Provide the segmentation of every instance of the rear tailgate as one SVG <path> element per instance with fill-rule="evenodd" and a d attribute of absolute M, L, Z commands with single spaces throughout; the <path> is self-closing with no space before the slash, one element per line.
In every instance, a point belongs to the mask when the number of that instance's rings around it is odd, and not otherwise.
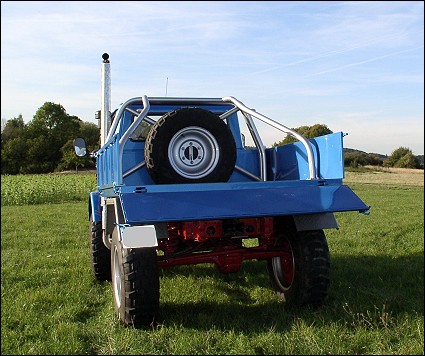
<path fill-rule="evenodd" d="M 331 180 L 311 180 L 260 182 L 216 183 L 188 184 L 150 185 L 145 186 L 121 187 L 119 195 L 122 205 L 125 221 L 129 224 L 140 224 L 161 222 L 254 217 L 324 213 L 350 211 L 368 212 L 369 208 L 348 186 L 342 184 L 341 178 Z"/>

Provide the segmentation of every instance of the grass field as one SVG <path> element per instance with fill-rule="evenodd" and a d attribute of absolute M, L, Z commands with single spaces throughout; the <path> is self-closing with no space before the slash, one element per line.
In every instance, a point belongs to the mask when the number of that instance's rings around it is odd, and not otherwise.
<path fill-rule="evenodd" d="M 128 328 L 121 325 L 114 313 L 111 283 L 95 283 L 91 275 L 88 237 L 87 194 L 95 184 L 92 175 L 70 175 L 74 181 L 82 179 L 80 184 L 54 177 L 57 186 L 69 186 L 64 203 L 52 197 L 52 191 L 36 190 L 40 195 L 29 204 L 20 198 L 6 200 L 3 190 L 12 189 L 13 177 L 2 177 L 1 242 L 1 354 L 327 354 L 424 354 L 424 199 L 423 174 L 389 172 L 347 172 L 345 181 L 372 208 L 369 216 L 353 212 L 336 214 L 340 230 L 326 230 L 331 256 L 332 279 L 326 304 L 319 309 L 302 309 L 290 308 L 279 302 L 270 288 L 265 262 L 246 261 L 237 274 L 222 275 L 211 265 L 184 266 L 161 271 L 161 305 L 164 322 L 155 328 L 146 330 Z M 31 176 L 20 189 L 24 192 L 32 182 L 35 187 L 51 177 Z M 409 179 L 401 178 L 398 174 L 411 174 Z"/>
<path fill-rule="evenodd" d="M 410 186 L 424 186 L 424 170 L 414 169 L 390 168 L 379 168 L 366 166 L 366 169 L 353 171 L 345 170 L 345 183 L 355 183 L 376 184 Z"/>

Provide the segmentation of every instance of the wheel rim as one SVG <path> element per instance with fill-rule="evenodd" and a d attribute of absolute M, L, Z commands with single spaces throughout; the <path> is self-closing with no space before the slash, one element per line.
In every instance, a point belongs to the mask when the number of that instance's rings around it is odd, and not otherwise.
<path fill-rule="evenodd" d="M 272 267 L 276 282 L 281 290 L 286 291 L 290 289 L 294 280 L 295 270 L 295 265 L 294 258 L 292 250 L 290 243 L 286 240 L 283 246 L 286 251 L 284 255 L 279 257 L 272 258 Z"/>
<path fill-rule="evenodd" d="M 121 305 L 121 278 L 120 267 L 118 257 L 118 250 L 116 246 L 115 246 L 114 250 L 113 261 L 114 268 L 113 269 L 113 288 L 115 304 L 119 309 Z"/>
<path fill-rule="evenodd" d="M 181 129 L 175 134 L 170 141 L 168 149 L 168 155 L 170 163 L 174 170 L 184 177 L 191 179 L 200 179 L 210 174 L 216 167 L 218 163 L 220 154 L 219 146 L 214 136 L 208 131 L 200 127 L 192 126 Z"/>

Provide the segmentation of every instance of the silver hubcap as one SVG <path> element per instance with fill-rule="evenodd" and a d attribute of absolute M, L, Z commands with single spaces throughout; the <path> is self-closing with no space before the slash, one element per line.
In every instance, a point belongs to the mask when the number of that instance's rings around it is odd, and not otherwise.
<path fill-rule="evenodd" d="M 272 258 L 272 266 L 276 281 L 279 287 L 283 291 L 289 290 L 292 284 L 294 276 L 294 259 L 292 253 L 289 259 L 285 258 L 283 262 L 281 257 L 276 257 Z"/>
<path fill-rule="evenodd" d="M 170 141 L 168 148 L 168 155 L 170 163 L 174 170 L 184 177 L 191 179 L 197 179 L 205 177 L 214 170 L 218 163 L 220 153 L 218 143 L 212 134 L 208 131 L 200 127 L 192 126 L 181 129 L 175 134 Z"/>

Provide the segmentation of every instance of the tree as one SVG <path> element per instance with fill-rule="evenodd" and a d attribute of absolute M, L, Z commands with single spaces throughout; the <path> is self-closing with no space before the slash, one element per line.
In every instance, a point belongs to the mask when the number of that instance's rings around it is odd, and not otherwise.
<path fill-rule="evenodd" d="M 35 137 L 27 138 L 27 143 L 28 147 L 27 151 L 26 164 L 21 167 L 21 173 L 27 174 L 34 173 L 47 173 L 53 171 L 57 164 L 57 153 L 51 144 L 51 141 L 48 136 L 39 136 Z"/>
<path fill-rule="evenodd" d="M 413 155 L 412 151 L 408 148 L 404 147 L 400 147 L 395 150 L 392 153 L 385 162 L 384 161 L 385 166 L 399 168 L 420 168 L 420 163 L 417 157 Z"/>
<path fill-rule="evenodd" d="M 312 126 L 301 126 L 297 128 L 293 129 L 295 131 L 307 138 L 309 139 L 333 133 L 326 125 L 322 124 L 316 124 Z M 284 140 L 275 143 L 271 146 L 274 147 L 279 146 L 291 143 L 296 142 L 299 140 L 297 139 L 291 135 L 287 135 Z"/>
<path fill-rule="evenodd" d="M 56 141 L 60 144 L 60 149 L 69 139 L 77 134 L 79 130 L 81 120 L 77 117 L 68 115 L 62 105 L 50 102 L 46 102 L 43 106 L 38 109 L 33 119 L 30 123 L 29 126 L 35 135 L 32 137 L 38 136 L 37 133 L 42 134 L 47 133 L 48 136 Z"/>
<path fill-rule="evenodd" d="M 344 154 L 344 166 L 349 166 L 355 168 L 360 167 L 358 166 L 363 166 L 367 165 L 368 161 L 367 160 L 367 154 L 363 152 L 357 151 L 353 152 L 349 152 Z"/>
<path fill-rule="evenodd" d="M 78 167 L 93 168 L 96 166 L 89 154 L 83 157 L 79 157 L 76 155 L 73 143 L 73 139 L 70 139 L 66 144 L 61 147 L 62 158 L 59 164 L 56 169 L 58 171 L 73 169 L 78 169 Z M 93 123 L 85 122 L 80 121 L 80 127 L 79 132 L 74 138 L 78 136 L 85 140 L 88 153 L 92 153 L 99 148 L 100 131 L 97 125 Z"/>
<path fill-rule="evenodd" d="M 79 133 L 78 135 L 84 139 L 89 152 L 93 152 L 95 150 L 99 148 L 100 138 L 100 132 L 99 128 L 96 124 L 88 122 L 81 122 L 80 125 Z"/>
<path fill-rule="evenodd" d="M 74 138 L 78 135 L 81 121 L 78 117 L 68 115 L 62 105 L 50 102 L 46 102 L 43 106 L 38 109 L 33 119 L 28 125 L 28 135 L 37 149 L 33 149 L 29 154 L 32 163 L 29 166 L 34 173 L 47 170 L 52 171 L 58 166 L 62 158 L 62 153 L 61 149 L 69 140 Z"/>
<path fill-rule="evenodd" d="M 5 145 L 8 141 L 17 137 L 22 137 L 25 130 L 26 125 L 25 124 L 22 116 L 21 114 L 16 118 L 15 118 L 8 120 L 2 128 L 1 135 L 1 146 L 3 149 L 4 143 Z"/>
<path fill-rule="evenodd" d="M 27 140 L 23 137 L 19 136 L 8 140 L 2 147 L 1 152 L 1 174 L 17 174 L 22 173 L 22 167 L 25 167 L 27 163 L 27 158 L 28 144 Z"/>
<path fill-rule="evenodd" d="M 62 155 L 62 159 L 60 163 L 56 169 L 58 171 L 69 170 L 73 169 L 78 170 L 78 167 L 90 168 L 94 168 L 95 164 L 88 153 L 84 156 L 80 157 L 76 155 L 74 147 L 73 140 L 69 140 L 61 149 Z"/>
<path fill-rule="evenodd" d="M 72 141 L 77 137 L 84 137 L 89 152 L 93 152 L 99 148 L 100 131 L 96 124 L 84 122 L 75 116 L 68 115 L 62 105 L 46 101 L 37 111 L 33 118 L 29 123 L 25 125 L 22 115 L 6 121 L 2 119 L 1 144 L 1 174 L 8 174 L 47 173 L 56 170 L 80 167 L 94 167 L 95 165 L 89 155 L 85 157 L 76 157 Z"/>
<path fill-rule="evenodd" d="M 360 167 L 358 166 L 374 165 L 374 166 L 383 164 L 383 160 L 378 157 L 377 155 L 360 151 L 354 150 L 356 151 L 349 152 L 345 152 L 344 155 L 344 166 L 349 166 L 355 168 Z"/>

